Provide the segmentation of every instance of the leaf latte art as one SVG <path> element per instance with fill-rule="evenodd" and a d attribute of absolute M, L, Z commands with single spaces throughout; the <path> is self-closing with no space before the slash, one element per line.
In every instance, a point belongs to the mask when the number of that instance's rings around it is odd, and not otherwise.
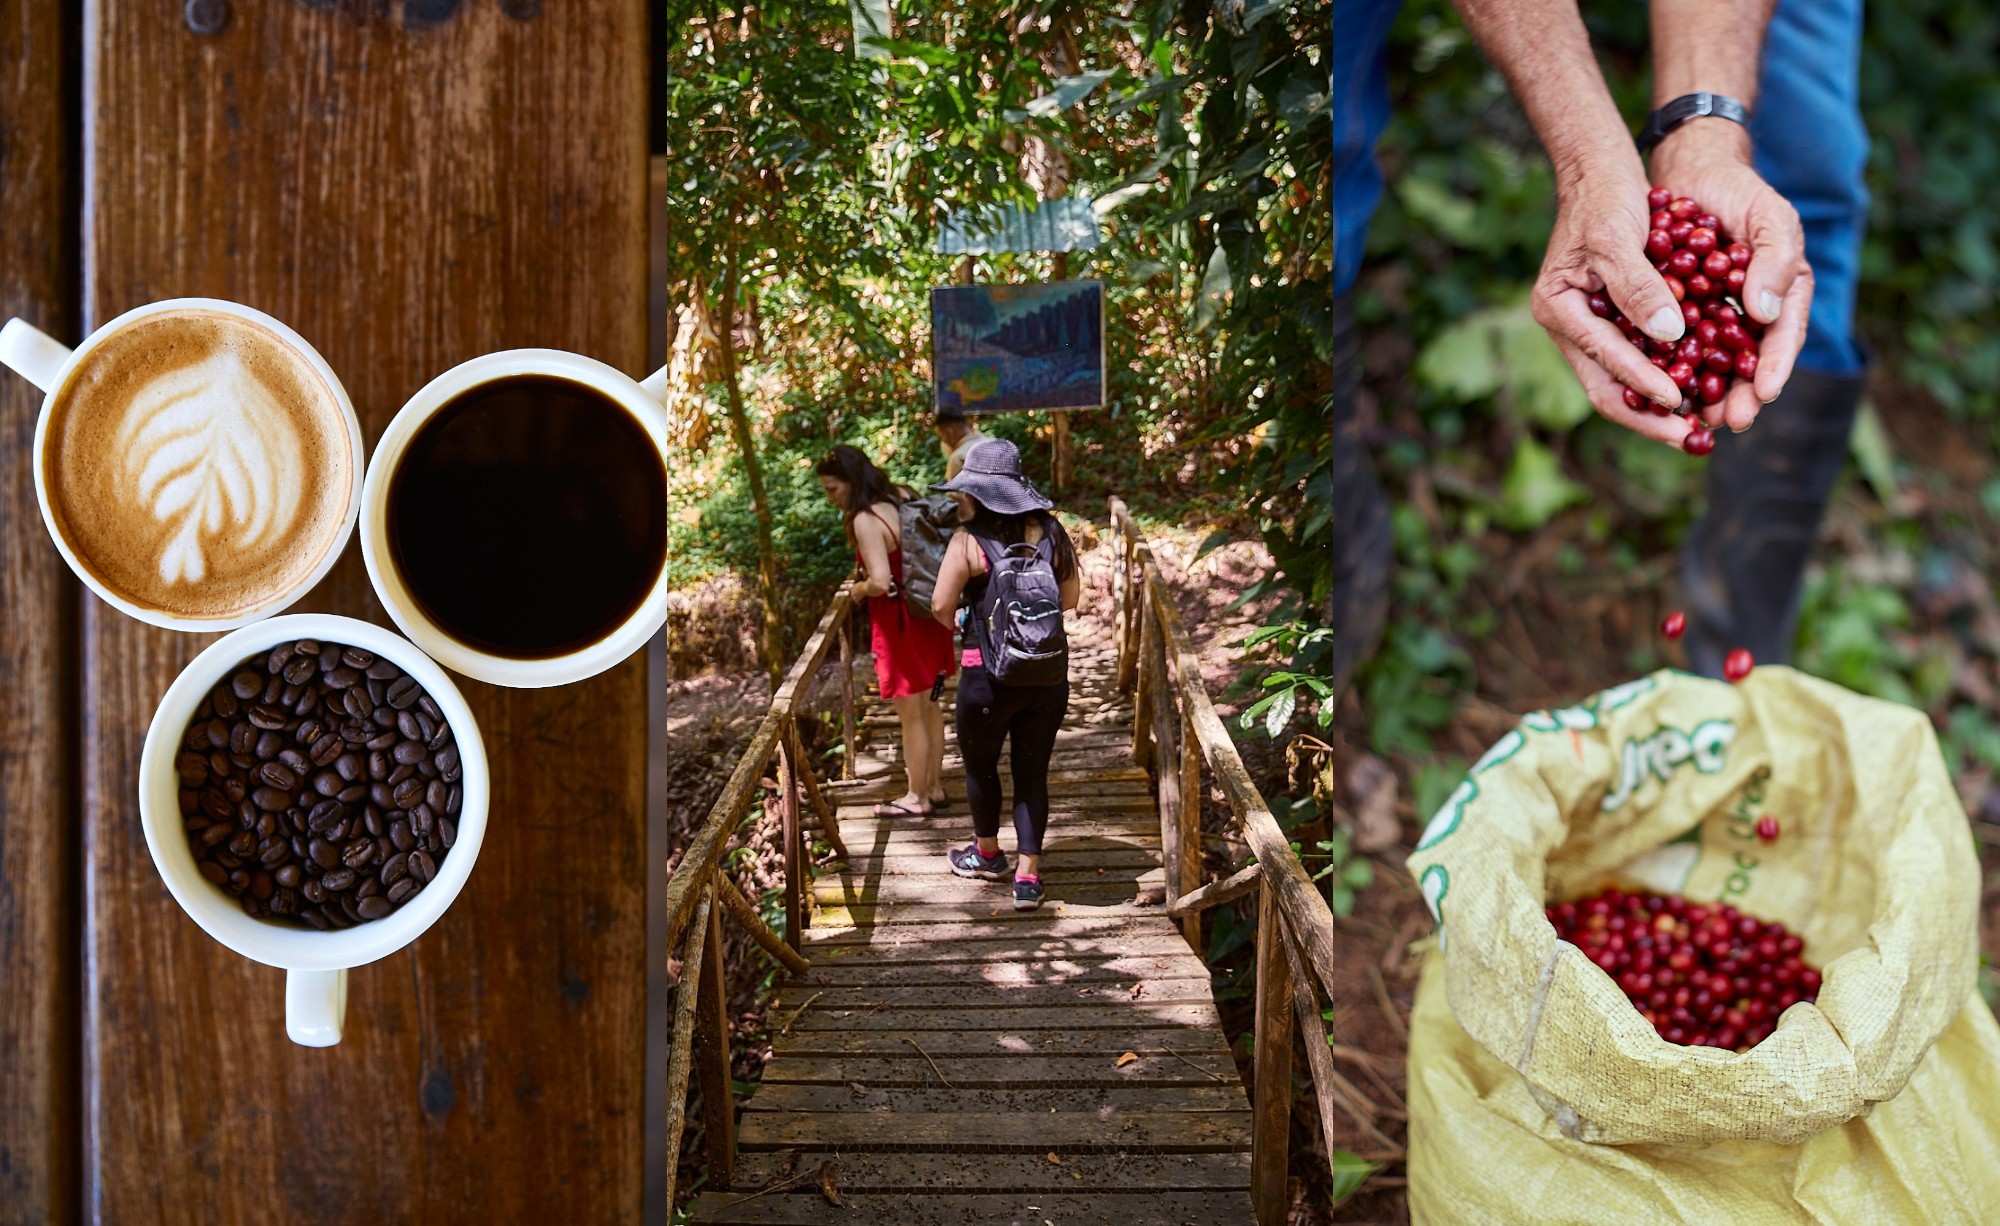
<path fill-rule="evenodd" d="M 224 349 L 195 364 L 161 375 L 132 398 L 120 436 L 125 498 L 172 528 L 156 563 L 160 579 L 167 583 L 201 581 L 208 572 L 204 539 L 223 538 L 231 549 L 249 551 L 270 545 L 288 531 L 297 518 L 302 496 L 303 448 L 298 421 L 232 350 Z"/>
<path fill-rule="evenodd" d="M 134 605 L 190 620 L 233 619 L 268 609 L 305 583 L 338 544 L 359 479 L 351 420 L 337 393 L 300 349 L 253 322 L 215 311 L 188 309 L 148 315 L 91 344 L 51 404 L 42 474 L 54 525 L 84 571 L 101 589 Z"/>

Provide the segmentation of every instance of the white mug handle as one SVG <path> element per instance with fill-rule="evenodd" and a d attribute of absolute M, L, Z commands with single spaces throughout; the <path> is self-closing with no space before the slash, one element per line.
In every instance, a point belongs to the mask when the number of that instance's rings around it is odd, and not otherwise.
<path fill-rule="evenodd" d="M 641 382 L 642 389 L 664 404 L 667 397 L 668 367 L 663 367 Z M 0 360 L 4 360 L 4 355 L 0 355 Z"/>
<path fill-rule="evenodd" d="M 24 377 L 45 393 L 53 390 L 58 372 L 71 355 L 70 349 L 20 318 L 13 318 L 0 329 L 0 362 Z M 661 379 L 661 395 L 664 395 L 664 370 Z"/>
<path fill-rule="evenodd" d="M 340 1043 L 347 1000 L 348 969 L 333 970 L 288 970 L 286 982 L 286 1023 L 288 1036 L 295 1044 L 317 1047 L 329 1047 Z"/>

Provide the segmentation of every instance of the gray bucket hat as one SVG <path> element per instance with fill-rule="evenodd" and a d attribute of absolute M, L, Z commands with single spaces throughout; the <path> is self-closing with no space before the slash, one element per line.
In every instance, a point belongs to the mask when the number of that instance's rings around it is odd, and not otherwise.
<path fill-rule="evenodd" d="M 1054 506 L 1022 475 L 1019 451 L 1013 442 L 1003 439 L 985 439 L 975 444 L 968 453 L 958 476 L 949 481 L 929 486 L 933 491 L 966 493 L 990 511 L 1008 515 L 1049 510 Z"/>

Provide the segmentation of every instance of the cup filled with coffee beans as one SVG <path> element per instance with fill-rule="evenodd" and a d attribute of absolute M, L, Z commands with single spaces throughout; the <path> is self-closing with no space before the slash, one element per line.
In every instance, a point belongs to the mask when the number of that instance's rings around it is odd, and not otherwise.
<path fill-rule="evenodd" d="M 468 878 L 483 840 L 489 800 L 484 748 L 470 710 L 445 672 L 409 641 L 369 623 L 333 615 L 279 616 L 235 631 L 197 655 L 167 691 L 148 731 L 140 766 L 140 808 L 148 849 L 177 902 L 209 935 L 245 957 L 287 970 L 286 1023 L 289 1037 L 305 1046 L 329 1046 L 340 1042 L 348 969 L 378 960 L 416 939 L 446 911 Z"/>
<path fill-rule="evenodd" d="M 531 688 L 564 684 L 593 676 L 629 658 L 665 621 L 667 597 L 667 437 L 663 370 L 642 383 L 594 359 L 554 349 L 524 349 L 488 354 L 439 375 L 407 402 L 382 436 L 368 470 L 362 497 L 362 555 L 375 590 L 395 624 L 429 655 L 458 672 L 493 684 Z"/>
<path fill-rule="evenodd" d="M 76 575 L 109 605 L 152 625 L 186 631 L 227 631 L 279 612 L 316 584 L 334 564 L 358 518 L 363 470 L 363 437 L 348 395 L 323 358 L 296 332 L 262 311 L 216 299 L 187 298 L 157 302 L 128 311 L 95 330 L 72 351 L 19 318 L 0 329 L 0 360 L 46 393 L 34 436 L 34 478 L 40 510 L 57 548 Z"/>

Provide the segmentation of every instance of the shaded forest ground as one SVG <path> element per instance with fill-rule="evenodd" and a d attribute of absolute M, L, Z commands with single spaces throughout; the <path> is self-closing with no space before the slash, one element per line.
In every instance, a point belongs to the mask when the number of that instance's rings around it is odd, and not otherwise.
<path fill-rule="evenodd" d="M 739 579 L 720 575 L 677 595 L 668 706 L 668 747 L 671 844 L 681 847 L 705 817 L 769 701 L 769 684 L 754 664 L 755 612 Z M 1243 665 L 1236 644 L 1268 618 L 1274 597 L 1233 608 L 1238 596 L 1266 572 L 1270 558 L 1260 544 L 1244 539 L 1200 553 L 1215 525 L 1150 527 L 1148 535 L 1201 661 L 1204 681 L 1226 719 L 1250 701 L 1231 694 Z M 771 1049 L 764 1008 L 774 981 L 773 966 L 739 929 L 724 925 L 736 1078 L 740 1095 L 755 1081 Z M 781 916 L 782 863 L 776 807 L 767 794 L 767 803 L 744 825 L 729 861 L 747 897 L 760 898 L 775 928 Z M 1246 973 L 1255 945 L 1238 937 L 1209 946 L 1229 945 L 1214 960 L 1218 1003 L 1247 1085 L 1254 1003 Z M 1294 1113 L 1295 1222 L 1326 1222 L 1326 1149 L 1312 1110 L 1302 1099 Z M 1108 524 L 1069 518 L 1085 572 L 1081 616 L 1097 631 L 1108 625 L 1115 554 L 1104 537 Z M 1204 798 L 1203 825 L 1213 841 L 1206 858 L 1210 876 L 1227 875 L 1247 859 L 1247 846 L 1233 837 L 1221 797 L 1212 787 Z M 1258 785 L 1274 796 L 1288 790 L 1287 767 L 1280 744 L 1239 733 L 1239 749 Z M 814 699 L 822 715 L 815 748 L 830 755 L 822 765 L 829 776 L 838 776 L 838 664 L 823 669 Z M 1385 1021 L 1373 1037 L 1342 1036 L 1344 1045 L 1366 1044 L 1384 1074 L 1400 1069 L 1400 1040 Z M 702 1160 L 698 1112 L 691 1111 L 682 1154 L 686 1170 L 699 1170 Z M 1371 977 L 1357 964 L 1336 970 L 1356 977 L 1348 994 L 1376 1013 Z M 1210 933 L 1251 928 L 1255 897 L 1233 907 L 1231 920 L 1210 923 Z M 870 658 L 859 653 L 855 661 L 857 693 L 873 682 Z M 1335 1137 L 1336 1143 L 1371 1151 L 1380 1145 Z M 858 645 L 866 647 L 865 622 L 857 620 Z M 1371 892 L 1368 908 L 1391 892 Z"/>
<path fill-rule="evenodd" d="M 1402 863 L 1431 811 L 1417 794 L 1455 783 L 1463 768 L 1528 711 L 1571 703 L 1661 664 L 1686 665 L 1676 645 L 1662 641 L 1655 628 L 1665 611 L 1677 607 L 1678 550 L 1667 540 L 1635 556 L 1613 551 L 1645 533 L 1606 532 L 1591 520 L 1609 507 L 1615 524 L 1628 496 L 1613 472 L 1598 470 L 1590 502 L 1524 537 L 1489 532 L 1476 543 L 1484 559 L 1455 605 L 1462 623 L 1491 627 L 1484 635 L 1453 635 L 1469 652 L 1476 686 L 1455 696 L 1458 712 L 1432 736 L 1434 752 L 1375 751 L 1376 717 L 1352 688 L 1338 707 L 1332 741 L 1344 821 L 1370 808 L 1392 810 L 1399 825 L 1399 845 L 1378 857 L 1378 883 L 1337 927 L 1366 950 L 1393 1003 L 1367 985 L 1336 1004 L 1335 1040 L 1403 1063 L 1406 1013 L 1419 970 L 1411 936 L 1430 932 L 1428 915 Z M 1836 489 L 1809 577 L 1798 665 L 1849 685 L 1914 700 L 1936 721 L 1983 856 L 1982 949 L 1989 960 L 2000 956 L 2000 751 L 1990 718 L 2000 691 L 2000 609 L 1993 594 L 2000 575 L 2000 468 L 1978 431 L 1945 415 L 1930 398 L 1879 379 L 1871 394 L 1893 456 L 1867 480 L 1852 471 Z M 1339 1210 L 1341 1221 L 1399 1223 L 1409 1219 L 1397 1172 L 1387 1171 Z M 1392 495 L 1423 510 L 1437 475 L 1420 472 Z M 1366 1137 L 1358 1131 L 1335 1142 L 1365 1153 Z M 1992 1003 L 1996 981 L 1984 966 L 1981 985 Z M 1387 1121 L 1382 1129 L 1401 1141 L 1402 1121 Z M 1358 1084 L 1380 1092 L 1403 1085 L 1395 1076 L 1386 1085 Z"/>

